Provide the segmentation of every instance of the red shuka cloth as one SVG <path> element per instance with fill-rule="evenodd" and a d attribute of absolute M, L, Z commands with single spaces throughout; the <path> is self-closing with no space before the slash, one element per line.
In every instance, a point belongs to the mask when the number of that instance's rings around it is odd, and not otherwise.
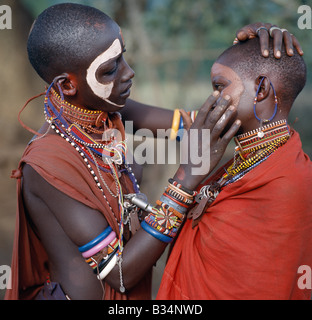
<path fill-rule="evenodd" d="M 225 187 L 203 216 L 198 225 L 193 230 L 191 219 L 186 222 L 173 248 L 164 272 L 157 299 L 252 299 L 256 300 L 267 299 L 311 299 L 311 290 L 298 288 L 297 280 L 302 274 L 298 273 L 298 266 L 307 265 L 312 269 L 312 179 L 311 160 L 303 153 L 299 133 L 294 132 L 290 140 L 267 159 L 239 180 Z"/>
<path fill-rule="evenodd" d="M 19 165 L 19 169 L 14 173 L 17 180 L 18 203 L 14 244 L 12 258 L 12 289 L 7 289 L 5 299 L 11 300 L 24 299 L 33 299 L 41 289 L 48 276 L 49 271 L 47 265 L 48 257 L 43 246 L 31 227 L 25 215 L 25 210 L 22 198 L 21 189 L 21 181 L 23 164 L 27 163 L 43 177 L 50 184 L 65 194 L 89 207 L 98 211 L 103 214 L 114 231 L 119 235 L 119 228 L 103 195 L 96 185 L 94 179 L 79 153 L 67 142 L 62 138 L 55 134 L 51 134 L 33 142 L 26 148 Z M 151 272 L 143 278 L 141 282 L 126 295 L 122 295 L 114 290 L 105 283 L 105 300 L 146 299 L 151 299 Z M 107 192 L 106 196 L 115 213 L 118 213 L 118 204 L 116 199 Z M 109 186 L 114 183 L 112 175 L 101 172 Z M 125 177 L 126 188 L 131 192 L 135 191 L 129 177 Z"/>

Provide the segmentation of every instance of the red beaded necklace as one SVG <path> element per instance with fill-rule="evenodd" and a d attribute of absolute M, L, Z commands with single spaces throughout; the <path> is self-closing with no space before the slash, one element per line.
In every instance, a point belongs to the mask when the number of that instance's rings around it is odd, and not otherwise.
<path fill-rule="evenodd" d="M 59 112 L 61 108 L 63 109 L 62 113 L 63 117 L 70 121 L 69 122 L 77 124 L 84 128 L 87 132 L 92 133 L 97 133 L 101 134 L 107 129 L 112 127 L 112 124 L 107 112 L 100 111 L 96 111 L 80 108 L 77 107 L 61 99 L 57 92 L 52 88 L 51 89 L 50 99 L 53 104 L 58 112 Z"/>

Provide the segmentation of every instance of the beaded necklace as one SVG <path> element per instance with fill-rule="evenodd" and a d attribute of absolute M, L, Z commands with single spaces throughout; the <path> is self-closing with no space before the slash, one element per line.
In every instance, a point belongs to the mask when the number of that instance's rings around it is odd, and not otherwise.
<path fill-rule="evenodd" d="M 246 174 L 262 163 L 289 139 L 290 135 L 286 120 L 273 123 L 239 136 L 235 139 L 236 145 L 233 162 L 226 170 L 224 167 L 225 173 L 218 180 L 214 181 L 209 185 L 204 185 L 194 199 L 199 204 L 192 209 L 191 209 L 188 216 L 193 219 L 193 227 L 197 224 L 198 220 L 206 209 L 216 198 L 222 189 L 224 187 L 239 180 Z M 258 132 L 262 132 L 259 136 Z"/>
<path fill-rule="evenodd" d="M 236 138 L 236 142 L 237 146 L 244 154 L 248 152 L 255 151 L 268 145 L 271 143 L 272 139 L 283 137 L 289 135 L 289 131 L 286 120 L 282 120 L 266 125 L 262 127 L 244 134 L 240 135 Z M 259 132 L 261 132 L 264 134 L 259 136 Z"/>
<path fill-rule="evenodd" d="M 79 153 L 90 172 L 97 186 L 100 190 L 113 215 L 119 226 L 118 249 L 117 253 L 120 272 L 121 286 L 121 290 L 125 290 L 122 284 L 122 272 L 121 265 L 122 261 L 124 224 L 125 220 L 124 199 L 123 189 L 119 180 L 119 174 L 124 170 L 128 175 L 133 185 L 135 193 L 140 192 L 138 183 L 126 161 L 126 154 L 127 148 L 125 140 L 117 143 L 112 135 L 102 143 L 96 142 L 86 131 L 99 133 L 103 134 L 113 126 L 114 121 L 120 124 L 121 120 L 117 114 L 110 115 L 106 113 L 106 118 L 103 112 L 95 111 L 91 111 L 75 107 L 65 102 L 64 97 L 60 89 L 61 97 L 52 89 L 52 83 L 46 94 L 44 105 L 45 116 L 47 121 L 52 129 L 69 143 Z M 106 189 L 112 196 L 118 200 L 118 207 L 119 213 L 117 218 L 105 194 Z M 112 191 L 107 184 L 102 176 L 101 171 L 111 173 L 114 179 L 116 190 Z M 97 170 L 98 176 L 94 171 L 90 163 L 94 164 Z M 98 163 L 97 158 L 101 158 L 103 164 Z M 98 129 L 103 123 L 101 131 Z M 105 188 L 101 187 L 103 183 Z M 106 127 L 105 123 L 109 124 Z M 87 127 L 87 130 L 82 129 Z"/>
<path fill-rule="evenodd" d="M 288 125 L 286 120 L 281 120 L 264 126 L 260 128 L 238 136 L 235 140 L 236 144 L 234 156 L 233 164 L 229 166 L 221 179 L 223 184 L 226 185 L 237 180 L 243 176 L 252 169 L 265 160 L 281 146 L 286 143 L 290 136 Z M 259 135 L 259 131 L 264 134 Z"/>
<path fill-rule="evenodd" d="M 111 123 L 107 112 L 95 111 L 79 108 L 67 102 L 61 98 L 53 88 L 51 88 L 51 92 L 50 99 L 52 103 L 55 107 L 58 113 L 62 107 L 63 111 L 63 115 L 72 123 L 78 124 L 86 131 L 90 133 L 98 133 L 102 134 L 104 130 L 105 130 L 107 126 L 106 122 L 108 122 L 108 128 L 111 124 Z"/>

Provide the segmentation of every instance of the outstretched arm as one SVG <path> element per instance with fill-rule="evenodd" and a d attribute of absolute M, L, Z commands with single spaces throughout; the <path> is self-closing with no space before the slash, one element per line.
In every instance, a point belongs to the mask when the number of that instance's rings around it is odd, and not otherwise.
<path fill-rule="evenodd" d="M 125 106 L 121 112 L 124 120 L 127 121 L 133 121 L 134 129 L 135 130 L 147 128 L 153 132 L 155 137 L 158 129 L 163 129 L 167 130 L 167 129 L 171 128 L 172 121 L 173 115 L 173 111 L 168 109 L 158 107 L 145 104 L 129 99 L 128 99 Z"/>

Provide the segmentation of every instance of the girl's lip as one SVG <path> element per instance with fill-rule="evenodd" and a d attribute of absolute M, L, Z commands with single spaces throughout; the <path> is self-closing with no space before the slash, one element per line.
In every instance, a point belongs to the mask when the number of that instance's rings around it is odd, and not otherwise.
<path fill-rule="evenodd" d="M 129 96 L 130 95 L 130 91 L 132 90 L 130 90 L 132 86 L 132 83 L 130 83 L 128 87 L 127 87 L 125 91 L 120 94 L 121 97 Z"/>
<path fill-rule="evenodd" d="M 129 88 L 128 90 L 120 95 L 123 99 L 124 98 L 130 96 L 131 91 Z"/>

